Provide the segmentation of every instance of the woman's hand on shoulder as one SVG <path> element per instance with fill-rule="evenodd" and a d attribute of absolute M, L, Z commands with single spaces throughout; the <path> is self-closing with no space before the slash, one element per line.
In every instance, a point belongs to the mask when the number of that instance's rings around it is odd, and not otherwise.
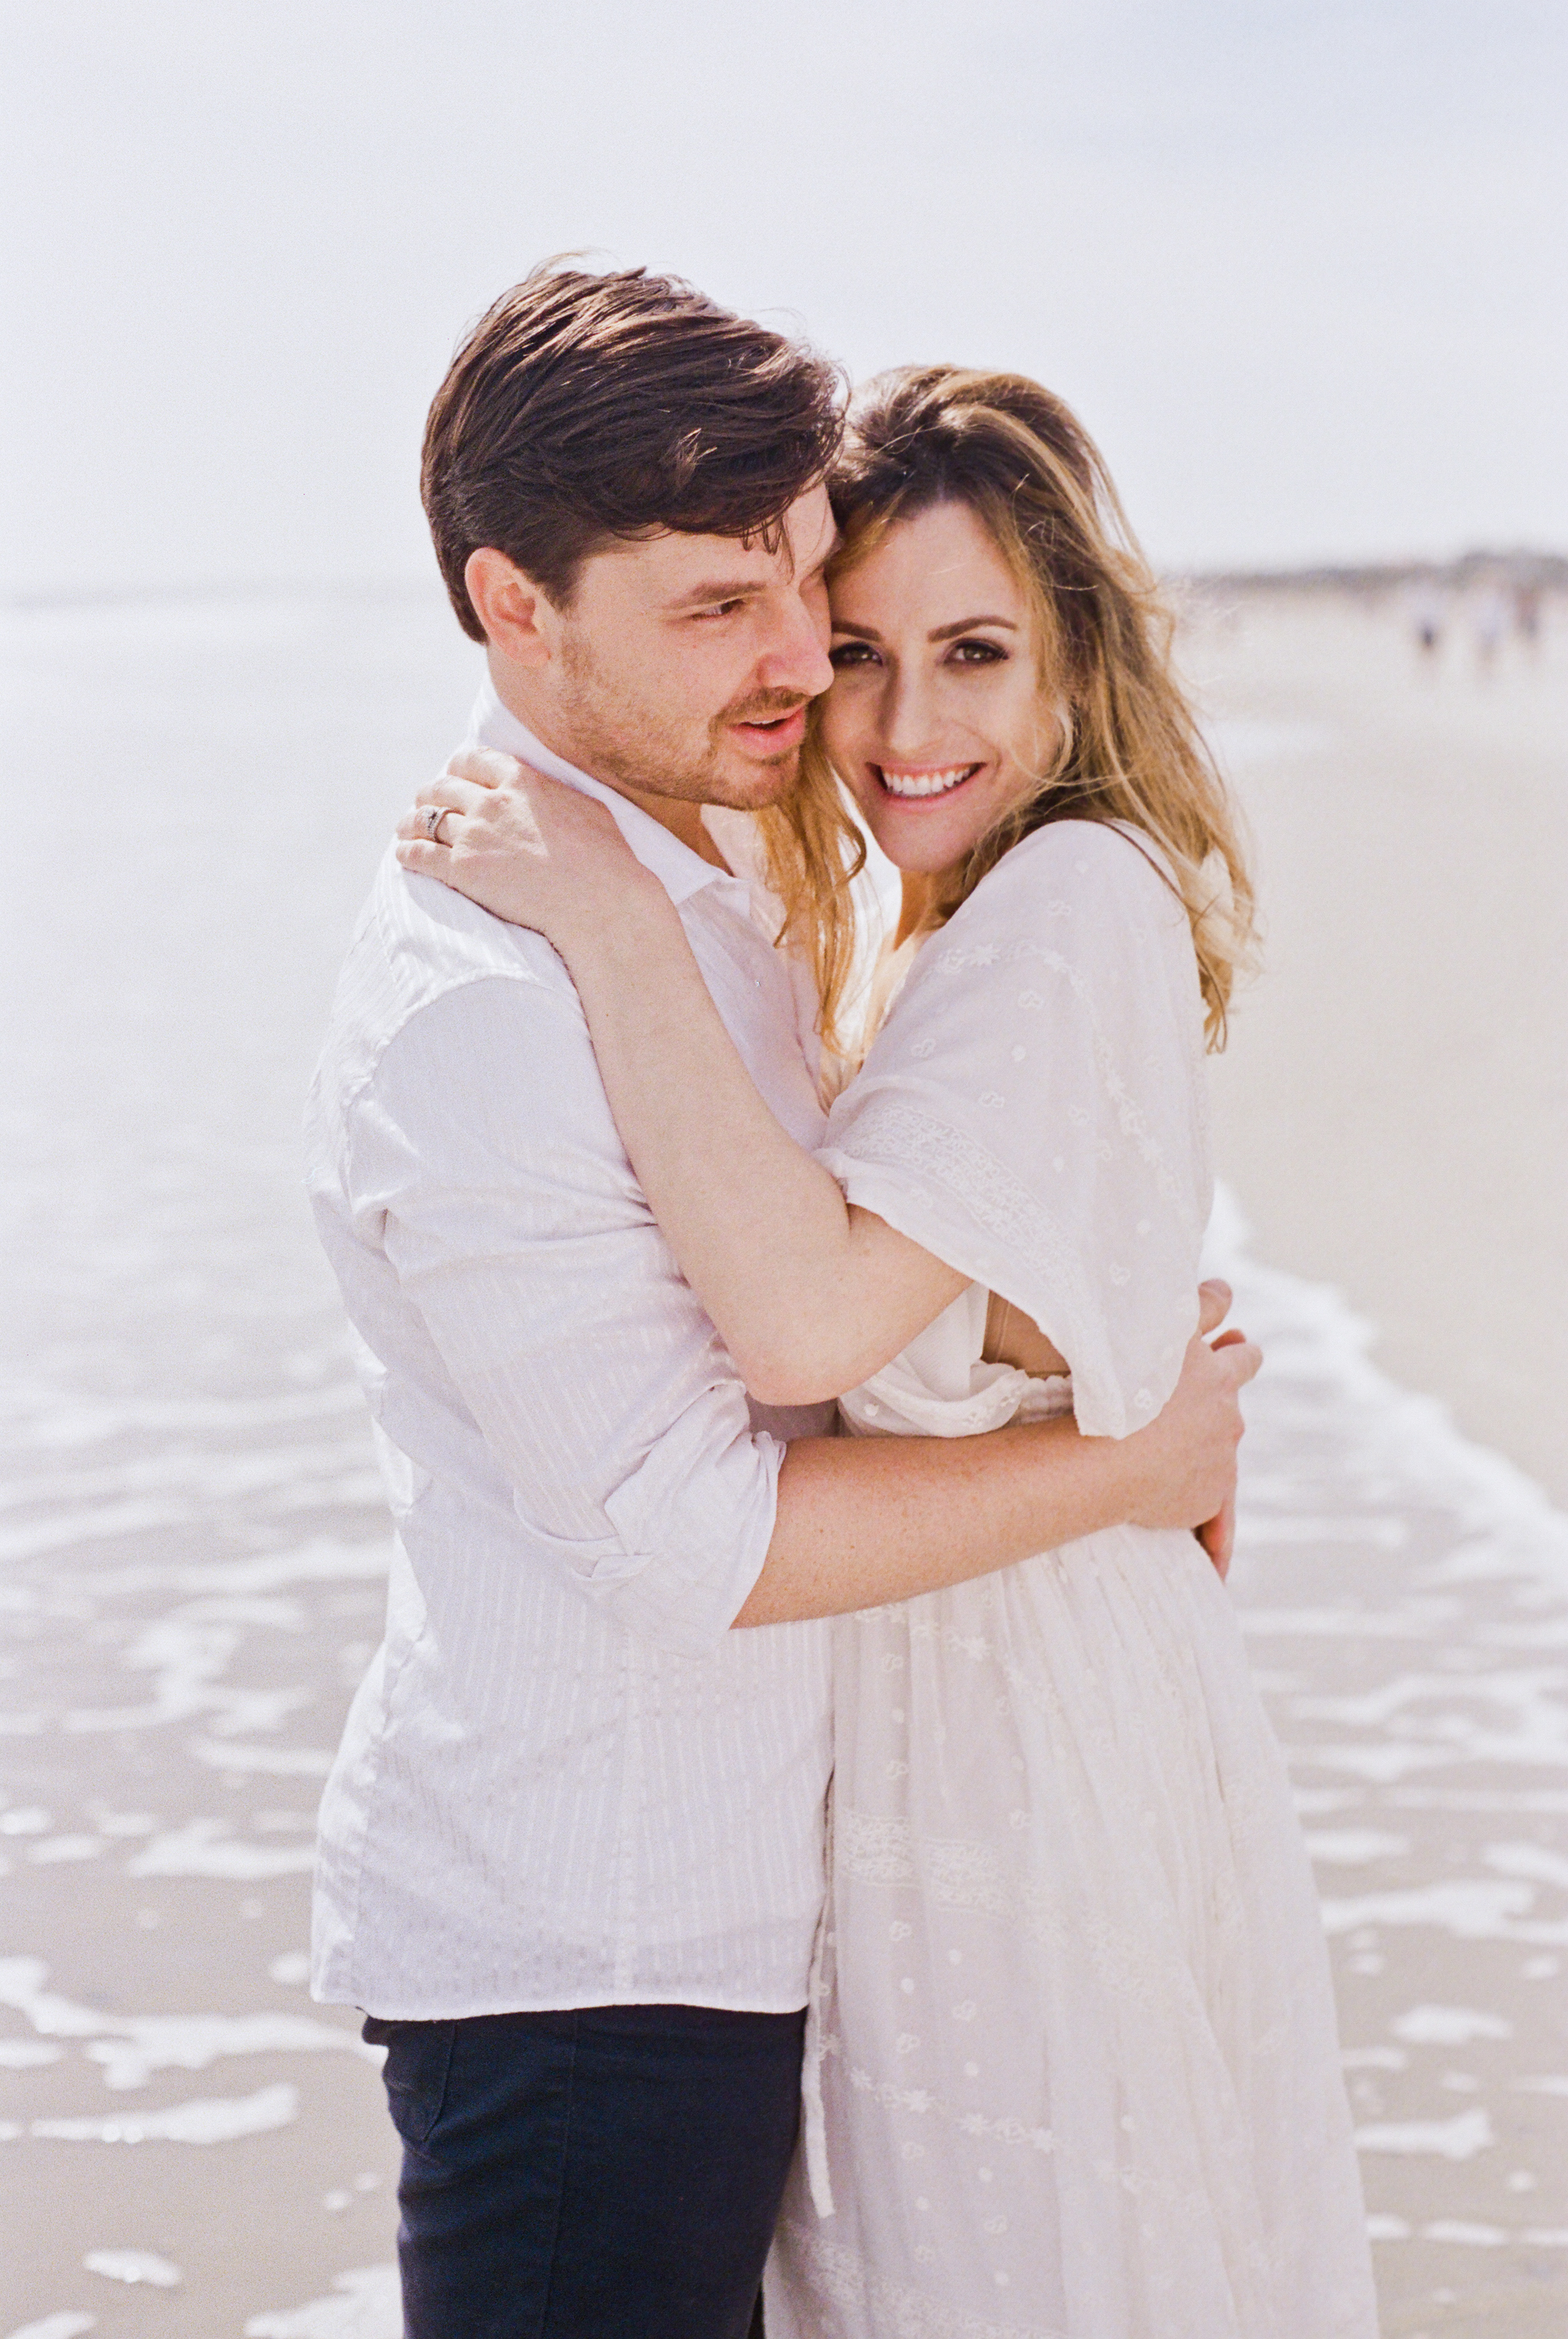
<path fill-rule="evenodd" d="M 608 809 L 597 800 L 492 749 L 459 750 L 437 779 L 424 787 L 397 827 L 397 856 L 404 869 L 441 881 L 503 920 L 539 932 L 566 955 L 574 941 L 603 924 L 606 907 L 656 883 L 632 853 Z"/>

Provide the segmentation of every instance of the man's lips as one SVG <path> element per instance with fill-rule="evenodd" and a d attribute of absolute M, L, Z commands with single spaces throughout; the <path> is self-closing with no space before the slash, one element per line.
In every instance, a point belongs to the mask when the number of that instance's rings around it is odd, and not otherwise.
<path fill-rule="evenodd" d="M 736 742 L 750 752 L 765 755 L 774 755 L 789 751 L 802 744 L 806 724 L 806 706 L 802 704 L 784 714 L 732 722 L 729 728 Z"/>

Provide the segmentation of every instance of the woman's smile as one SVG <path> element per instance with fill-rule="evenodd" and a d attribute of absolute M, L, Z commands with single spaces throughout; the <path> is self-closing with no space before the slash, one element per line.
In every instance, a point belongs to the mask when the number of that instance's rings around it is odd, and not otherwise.
<path fill-rule="evenodd" d="M 984 766 L 979 763 L 967 763 L 939 769 L 899 768 L 890 765 L 873 765 L 870 767 L 880 785 L 889 794 L 902 800 L 934 798 L 948 795 L 978 775 Z"/>

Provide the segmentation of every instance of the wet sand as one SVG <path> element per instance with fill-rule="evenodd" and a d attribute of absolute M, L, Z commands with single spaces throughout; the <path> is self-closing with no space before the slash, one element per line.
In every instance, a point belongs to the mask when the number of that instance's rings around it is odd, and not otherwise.
<path fill-rule="evenodd" d="M 1442 1406 L 1391 1383 L 1366 1360 L 1364 1327 L 1332 1290 L 1257 1264 L 1232 1202 L 1217 1213 L 1211 1259 L 1236 1285 L 1239 1313 L 1265 1344 L 1268 1361 L 1252 1394 L 1234 1589 L 1267 1707 L 1287 1753 L 1324 1904 L 1387 2339 L 1553 2339 L 1568 2327 L 1568 1519 L 1513 1464 L 1457 1436 Z"/>
<path fill-rule="evenodd" d="M 298 1105 L 344 939 L 390 816 L 462 724 L 474 663 L 433 597 L 28 617 L 11 628 L 5 817 L 15 893 L 4 934 L 12 998 L 1 1196 L 12 1230 L 0 1315 L 0 1607 L 5 1619 L 0 1726 L 0 2160 L 5 2202 L 0 2338 L 395 2339 L 393 2137 L 350 2011 L 311 2007 L 302 1986 L 311 1811 L 348 1699 L 379 1633 L 386 1523 L 337 1309 L 296 1189 Z M 1302 787 L 1300 729 L 1376 696 L 1399 638 L 1335 610 L 1277 607 L 1195 637 L 1272 867 L 1301 839 L 1272 907 L 1280 1006 L 1260 987 L 1220 1081 L 1220 1156 L 1260 1234 L 1255 1258 L 1224 1221 L 1215 1247 L 1271 1357 L 1255 1393 L 1237 1592 L 1273 1715 L 1291 1754 L 1323 1888 L 1390 2334 L 1543 2339 L 1568 2324 L 1568 1525 L 1522 1476 L 1371 1369 L 1345 1305 L 1284 1268 L 1330 1275 L 1394 1327 L 1377 1356 L 1457 1402 L 1471 1337 L 1446 1338 L 1427 1258 L 1386 1203 L 1386 1244 L 1356 1235 L 1367 1207 L 1345 1165 L 1405 1143 L 1403 1108 L 1376 1136 L 1386 1049 L 1359 1035 L 1356 981 L 1311 1001 L 1311 968 L 1356 962 L 1367 874 L 1314 962 L 1315 888 L 1406 834 L 1376 796 L 1383 755 Z M 1531 952 L 1516 906 L 1547 886 L 1542 805 L 1455 716 L 1433 727 L 1494 808 L 1519 801 L 1512 880 L 1500 842 L 1488 884 L 1515 905 L 1484 959 L 1504 990 Z M 1488 1238 L 1544 1328 L 1552 1261 L 1516 1182 Z M 1399 992 L 1412 1095 L 1443 1074 L 1448 1042 L 1422 1019 L 1435 973 Z M 1480 1017 L 1473 1071 L 1495 1114 L 1508 1091 Z M 1451 911 L 1420 913 L 1415 867 L 1395 891 L 1416 942 Z M 1444 1264 L 1455 1243 L 1439 1208 L 1407 1201 Z M 73 774 L 74 844 L 63 860 L 50 804 Z M 1540 1151 L 1552 1130 L 1525 1100 L 1519 1145 Z M 1415 803 L 1436 747 L 1391 782 Z M 1411 1179 L 1434 1149 L 1410 1141 L 1392 1182 Z M 1273 1055 L 1313 1041 L 1305 1070 Z"/>
<path fill-rule="evenodd" d="M 174 2339 L 362 2339 L 397 2330 L 393 2133 L 351 2009 L 311 2007 L 303 1978 L 315 1804 L 350 1696 L 381 1633 L 389 1528 L 336 1294 L 316 1246 L 299 1183 L 301 1100 L 348 933 L 396 809 L 444 754 L 471 696 L 475 658 L 433 602 L 395 597 L 359 605 L 259 602 L 38 616 L 11 632 L 5 801 L 18 883 L 4 937 L 12 996 L 1 1194 L 11 1229 L 0 1314 L 0 1588 L 6 1660 L 0 1760 L 0 2037 L 1 2334 L 39 2324 L 46 2339 L 83 2331 Z M 63 867 L 46 814 L 70 774 L 81 842 Z"/>

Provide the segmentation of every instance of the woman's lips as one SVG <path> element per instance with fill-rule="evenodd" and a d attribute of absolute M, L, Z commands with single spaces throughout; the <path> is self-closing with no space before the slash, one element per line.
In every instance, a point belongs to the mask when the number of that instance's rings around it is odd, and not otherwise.
<path fill-rule="evenodd" d="M 871 768 L 883 792 L 900 802 L 928 802 L 943 799 L 971 780 L 982 767 L 979 762 L 942 765 L 899 767 L 873 765 Z"/>

